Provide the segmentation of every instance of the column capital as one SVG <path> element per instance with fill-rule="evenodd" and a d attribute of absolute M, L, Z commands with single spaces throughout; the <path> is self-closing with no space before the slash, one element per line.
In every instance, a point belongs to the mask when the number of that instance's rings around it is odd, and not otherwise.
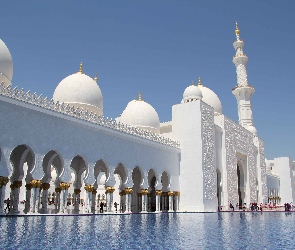
<path fill-rule="evenodd" d="M 132 188 L 125 188 L 124 192 L 127 194 L 132 194 L 133 190 Z"/>
<path fill-rule="evenodd" d="M 94 188 L 94 186 L 92 185 L 85 185 L 84 189 L 88 192 L 92 192 Z"/>
<path fill-rule="evenodd" d="M 107 186 L 106 189 L 105 193 L 107 194 L 108 193 L 113 193 L 115 190 L 115 188 L 111 186 Z"/>
<path fill-rule="evenodd" d="M 168 192 L 162 192 L 162 194 L 160 194 L 164 197 L 167 197 L 168 196 Z"/>
<path fill-rule="evenodd" d="M 92 194 L 97 194 L 97 190 L 95 189 L 93 189 L 92 192 Z"/>
<path fill-rule="evenodd" d="M 81 189 L 74 189 L 74 193 L 76 194 L 80 194 L 81 193 Z"/>
<path fill-rule="evenodd" d="M 180 192 L 178 191 L 174 191 L 174 195 L 176 196 L 180 196 Z"/>
<path fill-rule="evenodd" d="M 34 179 L 30 181 L 30 183 L 32 186 L 32 188 L 41 188 L 42 184 L 41 180 L 34 180 Z"/>
<path fill-rule="evenodd" d="M 122 196 L 126 194 L 124 189 L 123 191 L 119 192 L 119 195 Z"/>
<path fill-rule="evenodd" d="M 42 189 L 44 190 L 48 190 L 50 188 L 50 184 L 48 183 L 42 183 Z"/>
<path fill-rule="evenodd" d="M 155 192 L 157 196 L 160 196 L 162 194 L 162 190 L 156 190 Z"/>
<path fill-rule="evenodd" d="M 22 185 L 22 181 L 14 181 L 13 184 L 15 188 L 20 188 Z"/>
<path fill-rule="evenodd" d="M 174 194 L 174 192 L 173 191 L 169 191 L 168 194 L 168 196 L 173 196 Z"/>
<path fill-rule="evenodd" d="M 61 188 L 60 187 L 56 187 L 55 190 L 56 193 L 61 193 Z"/>
<path fill-rule="evenodd" d="M 5 186 L 6 186 L 9 181 L 9 178 L 7 177 L 0 176 L 0 187 Z"/>
<path fill-rule="evenodd" d="M 70 183 L 62 182 L 60 184 L 60 189 L 63 190 L 68 190 L 69 186 L 70 188 Z"/>
<path fill-rule="evenodd" d="M 148 189 L 141 189 L 141 194 L 143 195 L 147 195 L 149 193 Z"/>
<path fill-rule="evenodd" d="M 32 185 L 29 183 L 28 183 L 25 185 L 26 189 L 27 190 L 31 190 L 32 189 Z"/>

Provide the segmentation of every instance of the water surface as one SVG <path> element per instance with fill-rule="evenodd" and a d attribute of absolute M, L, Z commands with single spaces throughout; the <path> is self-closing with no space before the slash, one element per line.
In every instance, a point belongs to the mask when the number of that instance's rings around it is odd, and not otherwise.
<path fill-rule="evenodd" d="M 41 216 L 19 217 L 0 217 L 0 249 L 125 249 L 260 249 L 295 249 L 294 219 L 295 213 L 268 212 L 262 213 L 243 213 L 236 212 L 232 213 L 181 213 L 114 215 L 78 216 Z"/>

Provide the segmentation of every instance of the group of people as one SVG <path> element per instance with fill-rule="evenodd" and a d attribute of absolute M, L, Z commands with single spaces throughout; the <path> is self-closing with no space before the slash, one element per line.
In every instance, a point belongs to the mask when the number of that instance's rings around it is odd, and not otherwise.
<path fill-rule="evenodd" d="M 257 202 L 250 203 L 248 209 L 245 202 L 241 207 L 237 202 L 236 206 L 233 205 L 231 201 L 228 208 L 232 211 L 234 211 L 236 207 L 236 210 L 240 210 L 247 211 L 245 210 L 258 211 L 262 211 L 266 209 L 267 210 L 277 209 L 277 205 L 276 202 L 271 202 L 263 204 L 263 203 L 258 204 Z M 291 203 L 285 203 L 284 206 L 284 210 L 287 211 L 292 211 L 294 210 L 294 206 L 291 201 Z M 219 210 L 222 210 L 222 208 L 219 208 Z"/>

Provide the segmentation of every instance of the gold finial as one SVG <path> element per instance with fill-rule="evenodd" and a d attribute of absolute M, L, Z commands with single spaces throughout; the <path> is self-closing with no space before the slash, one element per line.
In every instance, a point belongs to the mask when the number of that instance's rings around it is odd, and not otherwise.
<path fill-rule="evenodd" d="M 94 81 L 97 82 L 98 82 L 98 80 L 97 71 L 96 74 L 94 78 Z"/>
<path fill-rule="evenodd" d="M 193 79 L 191 84 L 193 87 L 194 83 L 194 82 Z"/>
<path fill-rule="evenodd" d="M 236 20 L 236 25 L 235 34 L 238 35 L 240 34 L 240 31 L 238 27 L 238 22 Z"/>
<path fill-rule="evenodd" d="M 202 85 L 200 77 L 198 77 L 198 86 L 202 86 Z"/>
<path fill-rule="evenodd" d="M 142 101 L 142 93 L 140 91 L 139 94 L 138 101 Z"/>
<path fill-rule="evenodd" d="M 79 73 L 83 73 L 82 68 L 83 68 L 82 63 L 81 61 L 79 69 Z"/>

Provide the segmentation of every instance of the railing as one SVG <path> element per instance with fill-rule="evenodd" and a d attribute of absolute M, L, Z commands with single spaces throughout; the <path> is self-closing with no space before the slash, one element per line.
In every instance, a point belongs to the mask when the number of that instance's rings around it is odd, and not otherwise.
<path fill-rule="evenodd" d="M 0 85 L 0 95 L 6 96 L 14 99 L 34 105 L 66 115 L 70 116 L 96 124 L 105 127 L 125 133 L 136 136 L 159 143 L 176 148 L 180 148 L 180 143 L 151 132 L 118 122 L 110 118 L 102 116 L 98 116 L 96 113 L 90 112 L 81 108 L 67 105 L 58 101 L 55 102 L 53 99 L 43 98 L 41 93 L 40 97 L 35 93 L 31 94 L 30 91 L 25 92 L 24 89 L 19 90 L 17 87 L 12 88 L 11 85 L 5 87 L 3 81 Z"/>

